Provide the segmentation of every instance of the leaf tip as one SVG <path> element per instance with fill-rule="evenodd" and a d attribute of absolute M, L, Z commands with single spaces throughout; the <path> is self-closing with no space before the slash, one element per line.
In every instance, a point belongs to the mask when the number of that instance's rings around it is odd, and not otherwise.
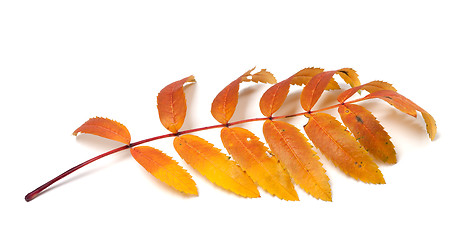
<path fill-rule="evenodd" d="M 326 202 L 332 202 L 332 198 L 330 195 L 325 197 L 319 198 L 322 200 Z"/>
<path fill-rule="evenodd" d="M 185 82 L 191 82 L 196 83 L 196 79 L 195 79 L 194 75 L 191 75 L 185 78 Z"/>
<path fill-rule="evenodd" d="M 350 68 L 343 68 L 338 70 L 338 74 L 340 75 L 342 79 L 352 87 L 360 86 L 361 84 L 361 83 L 358 77 L 359 77 L 357 73 L 354 69 Z"/>
<path fill-rule="evenodd" d="M 297 196 L 299 195 L 287 198 L 280 198 L 281 200 L 290 201 L 300 201 L 299 197 Z"/>
<path fill-rule="evenodd" d="M 386 182 L 382 173 L 380 172 L 382 171 L 377 170 L 375 175 L 371 178 L 367 180 L 366 181 L 361 179 L 363 181 L 367 183 L 374 184 L 378 184 L 383 185 L 381 184 L 386 184 Z"/>
<path fill-rule="evenodd" d="M 184 193 L 191 196 L 198 197 L 199 195 L 198 190 L 196 186 L 196 184 L 193 188 L 184 190 L 182 190 L 184 191 L 180 190 Z"/>

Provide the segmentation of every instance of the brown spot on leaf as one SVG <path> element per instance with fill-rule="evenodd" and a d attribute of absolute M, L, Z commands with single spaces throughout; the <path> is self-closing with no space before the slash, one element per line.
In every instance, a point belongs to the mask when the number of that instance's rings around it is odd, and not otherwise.
<path fill-rule="evenodd" d="M 358 116 L 356 116 L 356 120 L 360 123 L 363 124 L 363 120 Z"/>

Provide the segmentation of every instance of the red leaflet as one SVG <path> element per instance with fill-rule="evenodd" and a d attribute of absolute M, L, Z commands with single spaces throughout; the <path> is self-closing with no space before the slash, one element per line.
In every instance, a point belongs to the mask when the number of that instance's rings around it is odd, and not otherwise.
<path fill-rule="evenodd" d="M 186 103 L 185 95 L 183 89 L 183 85 L 187 82 L 195 82 L 194 76 L 190 76 L 183 79 L 172 83 L 168 85 L 160 91 L 157 97 L 157 106 L 160 120 L 164 127 L 175 134 L 180 129 L 183 124 L 185 117 L 187 108 Z"/>
<path fill-rule="evenodd" d="M 127 128 L 122 124 L 116 121 L 105 118 L 97 117 L 90 119 L 73 132 L 74 137 L 79 133 L 84 133 L 91 134 L 103 137 L 109 139 L 121 142 L 125 144 L 130 144 L 131 138 L 130 134 Z"/>

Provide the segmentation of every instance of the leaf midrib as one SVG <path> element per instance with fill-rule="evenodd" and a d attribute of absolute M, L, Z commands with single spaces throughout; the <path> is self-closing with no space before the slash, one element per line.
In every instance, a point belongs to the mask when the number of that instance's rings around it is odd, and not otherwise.
<path fill-rule="evenodd" d="M 240 143 L 243 148 L 247 150 L 248 154 L 252 156 L 253 159 L 262 166 L 262 170 L 263 169 L 271 176 L 273 176 L 268 169 L 264 165 L 261 161 L 257 161 L 255 156 L 246 146 L 237 136 L 234 132 L 232 135 L 234 136 L 236 140 Z M 290 193 L 286 187 L 284 186 L 278 181 L 274 178 L 273 178 L 283 189 L 284 190 L 292 196 L 295 197 L 295 195 Z M 233 133 L 233 130 L 232 131 Z M 264 145 L 263 146 L 264 148 Z"/>
<path fill-rule="evenodd" d="M 306 171 L 307 175 L 308 175 L 313 179 L 316 184 L 317 182 L 317 181 L 315 177 L 310 173 L 303 163 L 289 144 L 285 137 L 282 134 L 276 126 L 273 121 L 271 121 L 274 129 L 283 140 L 287 147 L 293 154 L 293 155 L 297 160 L 302 168 L 303 169 Z M 318 188 L 328 197 L 330 197 L 327 193 L 321 186 L 320 184 L 317 184 Z"/>
<path fill-rule="evenodd" d="M 217 169 L 221 170 L 222 173 L 224 173 L 224 175 L 231 179 L 238 185 L 242 188 L 246 190 L 254 195 L 259 195 L 255 192 L 253 192 L 251 191 L 242 184 L 238 182 L 236 178 L 231 177 L 214 162 L 209 159 L 211 158 L 205 157 L 205 154 L 203 154 L 195 148 L 189 144 L 189 142 L 184 139 L 180 138 L 180 140 L 183 140 L 187 146 L 195 151 L 199 155 L 206 160 Z M 215 146 L 211 146 L 211 149 L 215 148 L 213 147 Z M 220 185 L 221 187 L 225 188 L 224 186 Z M 220 151 L 218 152 L 221 154 L 222 154 Z M 228 159 L 227 161 L 229 161 Z"/>
<path fill-rule="evenodd" d="M 111 128 L 105 127 L 95 123 L 89 123 L 88 126 L 91 126 L 106 130 L 107 131 L 128 141 L 125 142 L 130 142 L 130 140 L 128 137 L 124 136 L 119 133 L 115 131 Z M 117 141 L 119 140 L 112 139 L 105 137 L 104 138 L 111 140 Z M 97 135 L 98 134 L 90 133 L 89 134 Z M 79 132 L 81 132 L 80 130 Z"/>
<path fill-rule="evenodd" d="M 329 134 L 328 133 L 318 122 L 318 121 L 311 116 L 310 119 L 312 119 L 316 124 L 329 139 L 336 145 L 340 148 L 342 152 L 349 157 L 350 157 L 351 160 L 355 160 L 355 158 L 350 154 L 346 151 L 345 150 L 333 137 Z M 353 178 L 362 180 L 362 178 L 350 175 L 353 177 Z M 340 166 L 339 166 L 344 172 L 348 172 L 343 168 Z"/>
<path fill-rule="evenodd" d="M 373 141 L 374 142 L 376 142 L 379 147 L 379 149 L 383 149 L 388 150 L 385 148 L 385 144 L 384 144 L 379 141 L 375 141 L 379 139 L 377 138 L 375 133 L 374 135 L 373 132 L 364 124 L 362 124 L 362 125 L 365 130 L 368 136 L 369 135 Z M 354 111 L 351 110 L 348 106 L 344 105 L 354 116 L 357 116 Z M 389 155 L 385 150 L 384 152 Z M 379 120 L 375 119 L 373 119 L 377 121 Z M 385 133 L 384 129 L 383 130 Z"/>

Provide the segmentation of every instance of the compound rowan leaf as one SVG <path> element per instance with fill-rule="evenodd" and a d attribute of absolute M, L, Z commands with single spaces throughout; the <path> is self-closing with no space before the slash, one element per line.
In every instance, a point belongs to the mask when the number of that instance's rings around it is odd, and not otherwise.
<path fill-rule="evenodd" d="M 220 152 L 220 149 L 215 148 L 213 145 L 201 138 L 193 135 L 183 135 L 174 139 L 174 146 L 179 155 L 191 166 L 212 182 L 223 188 L 231 191 L 243 197 L 255 198 L 260 196 L 256 186 L 249 176 L 234 162 L 230 160 L 228 156 Z"/>
<path fill-rule="evenodd" d="M 341 103 L 345 101 L 357 92 L 361 90 L 365 90 L 370 93 L 371 93 L 382 90 L 386 90 L 397 91 L 392 85 L 386 82 L 382 81 L 373 81 L 368 83 L 348 89 L 340 94 L 337 99 Z"/>
<path fill-rule="evenodd" d="M 72 168 L 37 188 L 25 196 L 25 201 L 30 201 L 48 187 L 77 170 L 103 157 L 128 149 L 136 160 L 148 171 L 157 178 L 180 191 L 189 194 L 198 195 L 198 190 L 189 173 L 170 157 L 158 150 L 150 147 L 136 147 L 137 145 L 164 138 L 175 137 L 173 144 L 177 152 L 186 162 L 212 182 L 241 196 L 254 198 L 260 196 L 255 182 L 271 194 L 286 200 L 299 200 L 292 179 L 309 194 L 319 199 L 331 202 L 331 191 L 327 175 L 311 145 L 302 133 L 294 126 L 284 122 L 273 120 L 304 115 L 310 119 L 304 127 L 306 134 L 316 147 L 339 168 L 348 175 L 365 183 L 384 184 L 385 180 L 377 165 L 373 161 L 372 156 L 389 163 L 396 163 L 394 147 L 388 135 L 375 117 L 363 107 L 351 103 L 377 98 L 382 99 L 401 111 L 415 117 L 419 111 L 424 119 L 429 137 L 434 140 L 437 131 L 436 122 L 430 114 L 410 100 L 399 94 L 391 84 L 380 81 L 375 81 L 361 85 L 357 74 L 352 68 L 343 68 L 338 70 L 325 72 L 319 68 L 304 68 L 287 79 L 269 88 L 263 95 L 260 102 L 261 111 L 267 118 L 251 118 L 229 123 L 235 111 L 239 96 L 239 86 L 241 82 L 249 82 L 276 83 L 275 76 L 264 69 L 252 75 L 253 68 L 225 87 L 212 102 L 211 113 L 221 124 L 195 128 L 179 132 L 183 124 L 187 109 L 184 88 L 185 83 L 195 82 L 194 77 L 190 76 L 170 84 L 161 90 L 157 97 L 157 106 L 161 123 L 172 133 L 157 136 L 132 143 L 130 133 L 125 126 L 115 121 L 98 117 L 90 119 L 73 132 L 73 135 L 88 133 L 124 143 L 125 145 L 103 153 Z M 300 104 L 306 112 L 272 117 L 286 99 L 291 85 L 305 85 L 300 98 Z M 325 90 L 340 89 L 339 85 L 334 78 L 335 73 L 339 75 L 351 88 L 340 94 L 337 100 L 341 103 L 311 111 Z M 223 144 L 239 165 L 208 142 L 201 138 L 186 134 L 224 126 L 221 135 Z M 263 132 L 271 151 L 250 131 L 240 128 L 227 128 L 233 125 L 264 120 Z M 342 124 L 329 114 L 317 113 L 337 107 L 345 126 L 349 128 L 352 134 Z M 346 101 L 361 89 L 369 92 L 368 96 L 352 101 Z"/>
<path fill-rule="evenodd" d="M 180 129 L 183 124 L 186 114 L 187 109 L 185 96 L 183 88 L 183 85 L 188 82 L 195 82 L 194 76 L 190 76 L 183 79 L 172 83 L 168 85 L 160 91 L 157 97 L 157 106 L 160 120 L 163 126 L 175 134 Z"/>
<path fill-rule="evenodd" d="M 340 122 L 330 115 L 325 113 L 308 114 L 309 120 L 305 127 L 305 132 L 315 145 L 321 152 L 346 174 L 354 178 L 367 183 L 382 184 L 386 183 L 383 176 L 377 165 L 373 162 L 370 156 L 360 145 L 355 139 Z"/>
<path fill-rule="evenodd" d="M 339 113 L 344 124 L 348 127 L 355 137 L 366 150 L 378 159 L 391 164 L 396 163 L 396 154 L 393 143 L 390 141 L 390 137 L 375 117 L 367 110 L 362 106 L 351 104 L 344 104 L 338 107 Z"/>
<path fill-rule="evenodd" d="M 251 72 L 255 69 L 253 68 L 245 73 L 237 79 L 232 82 L 221 91 L 215 98 L 212 103 L 211 108 L 211 114 L 216 120 L 222 124 L 226 124 L 231 118 L 235 111 L 238 102 L 238 98 L 239 86 L 241 82 L 248 82 L 246 81 L 269 83 L 275 83 L 276 81 L 273 75 L 265 70 L 264 69 L 259 72 L 255 74 L 251 75 Z"/>
<path fill-rule="evenodd" d="M 137 162 L 156 178 L 179 191 L 189 194 L 198 195 L 196 184 L 192 179 L 191 175 L 184 169 L 174 160 L 169 156 L 158 150 L 151 147 L 145 146 L 141 146 L 139 147 L 135 147 L 130 149 L 132 155 Z"/>
<path fill-rule="evenodd" d="M 75 136 L 79 133 L 83 133 L 96 135 L 102 137 L 124 143 L 125 144 L 130 144 L 131 138 L 130 134 L 127 128 L 122 124 L 116 121 L 105 118 L 95 117 L 96 118 L 91 118 L 74 131 L 73 134 Z"/>
<path fill-rule="evenodd" d="M 275 157 L 270 154 L 268 148 L 251 132 L 242 128 L 234 127 L 236 128 L 223 128 L 221 132 L 221 138 L 224 146 L 234 159 L 240 166 L 258 185 L 271 194 L 285 200 L 299 200 L 289 175 L 283 168 Z"/>
<path fill-rule="evenodd" d="M 267 120 L 263 126 L 263 130 L 264 136 L 273 153 L 278 157 L 279 161 L 283 164 L 297 184 L 308 193 L 314 197 L 326 201 L 331 201 L 331 189 L 329 183 L 329 179 L 316 153 L 312 150 L 312 146 L 301 132 L 292 125 L 285 122 Z"/>
<path fill-rule="evenodd" d="M 398 93 L 390 90 L 382 90 L 371 93 L 364 98 L 366 99 L 378 98 L 385 101 L 399 110 L 414 117 L 418 117 L 416 111 L 421 112 L 423 118 L 426 124 L 426 129 L 429 136 L 431 140 L 435 140 L 434 139 L 436 135 L 437 129 L 436 123 L 433 117 L 426 111 L 413 102 L 409 99 Z"/>

